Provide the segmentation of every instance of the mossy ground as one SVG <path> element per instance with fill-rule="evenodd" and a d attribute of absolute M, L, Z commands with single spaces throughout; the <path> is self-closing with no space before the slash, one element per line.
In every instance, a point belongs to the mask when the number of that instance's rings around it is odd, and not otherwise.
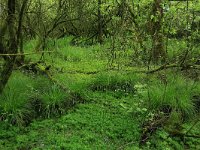
<path fill-rule="evenodd" d="M 198 115 L 195 105 L 191 98 L 200 94 L 200 88 L 199 81 L 194 81 L 180 74 L 176 75 L 171 71 L 155 73 L 154 75 L 147 75 L 143 73 L 138 73 L 137 70 L 146 70 L 145 67 L 136 68 L 129 66 L 130 62 L 130 52 L 115 60 L 110 67 L 110 57 L 106 51 L 106 46 L 91 46 L 86 48 L 82 47 L 70 46 L 70 38 L 59 39 L 53 47 L 50 40 L 49 50 L 56 50 L 56 53 L 49 54 L 47 53 L 44 57 L 46 65 L 51 65 L 50 72 L 55 79 L 64 86 L 68 88 L 73 94 L 66 92 L 59 88 L 56 84 L 51 82 L 45 74 L 39 73 L 33 73 L 26 70 L 14 71 L 4 92 L 0 99 L 1 118 L 0 131 L 0 149 L 4 150 L 15 149 L 23 150 L 30 149 L 70 149 L 74 150 L 79 149 L 83 150 L 94 149 L 125 149 L 129 150 L 146 149 L 200 149 L 200 142 L 199 138 L 185 137 L 183 141 L 180 137 L 173 137 L 167 131 L 174 128 L 179 123 L 183 131 L 187 131 L 194 123 Z M 144 146 L 139 145 L 142 135 L 145 130 L 143 126 L 145 122 L 151 121 L 151 117 L 155 115 L 163 106 L 170 106 L 174 111 L 165 127 L 160 128 L 151 136 Z M 190 131 L 190 134 L 200 135 L 200 122 Z M 34 49 L 36 41 L 26 43 L 25 49 L 29 52 Z M 38 61 L 41 55 L 37 54 L 32 56 L 27 56 L 26 60 Z M 182 121 L 183 117 L 187 117 L 186 121 Z"/>

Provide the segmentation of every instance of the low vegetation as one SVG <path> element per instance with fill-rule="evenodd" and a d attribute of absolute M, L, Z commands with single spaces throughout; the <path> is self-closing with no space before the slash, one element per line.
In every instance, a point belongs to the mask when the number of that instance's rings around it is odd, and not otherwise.
<path fill-rule="evenodd" d="M 200 31 L 200 0 L 191 1 L 187 0 L 172 0 L 168 1 L 160 0 L 105 0 L 75 0 L 71 1 L 63 0 L 0 0 L 0 7 L 0 142 L 0 150 L 91 150 L 95 149 L 110 150 L 183 150 L 187 149 L 196 150 L 200 149 L 200 49 L 199 39 Z"/>
<path fill-rule="evenodd" d="M 35 67 L 31 68 L 23 67 L 13 73 L 3 93 L 0 98 L 1 118 L 1 122 L 0 149 L 33 149 L 37 148 L 42 149 L 107 149 L 163 149 L 163 147 L 170 149 L 180 149 L 191 148 L 198 149 L 200 144 L 199 137 L 198 139 L 200 123 L 198 122 L 200 85 L 198 81 L 186 76 L 184 72 L 180 70 L 175 74 L 170 70 L 165 70 L 150 74 L 138 72 L 138 68 L 134 68 L 131 72 L 128 67 L 118 70 L 106 70 L 106 57 L 101 57 L 103 54 L 99 46 L 85 48 L 70 46 L 68 37 L 57 41 L 57 46 L 64 48 L 66 53 L 59 52 L 51 55 L 45 54 L 45 64 L 38 62 L 38 54 L 30 57 L 34 61 L 45 67 L 53 61 L 55 62 L 48 71 L 51 75 L 51 78 L 45 73 Z M 27 48 L 34 43 L 34 41 L 26 44 Z M 72 54 L 71 51 L 78 51 L 78 55 Z M 93 62 L 99 64 L 98 66 L 87 62 Z"/>

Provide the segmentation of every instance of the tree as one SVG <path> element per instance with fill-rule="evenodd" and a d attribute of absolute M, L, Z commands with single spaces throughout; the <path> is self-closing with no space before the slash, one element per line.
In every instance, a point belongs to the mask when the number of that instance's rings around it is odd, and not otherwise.
<path fill-rule="evenodd" d="M 22 29 L 23 20 L 24 16 L 23 18 L 25 12 L 24 12 L 26 8 L 27 4 L 29 0 L 23 0 L 20 10 L 18 20 L 18 28 L 16 32 L 17 34 L 17 45 L 20 45 L 20 53 L 23 54 L 23 40 Z M 24 57 L 25 59 L 24 55 L 22 55 L 21 58 L 21 63 L 24 62 Z"/>
<path fill-rule="evenodd" d="M 151 34 L 152 38 L 152 58 L 153 62 L 158 63 L 158 62 L 161 57 L 161 61 L 165 63 L 166 55 L 164 44 L 164 38 L 162 30 L 163 28 L 163 16 L 162 0 L 154 0 L 152 11 L 152 16 L 151 20 L 152 28 Z"/>
<path fill-rule="evenodd" d="M 1 37 L 3 37 L 5 33 L 6 27 L 5 29 L 6 24 L 8 29 L 9 35 L 9 41 L 10 43 L 7 49 L 5 47 L 3 48 L 6 53 L 11 53 L 16 54 L 17 52 L 17 42 L 15 34 L 16 33 L 14 25 L 15 23 L 15 13 L 16 1 L 14 0 L 8 0 L 7 5 L 7 22 L 1 29 Z M 12 72 L 16 57 L 17 56 L 8 56 L 5 58 L 5 62 L 1 73 L 0 84 L 0 92 L 1 94 Z M 3 45 L 2 43 L 1 45 Z"/>
<path fill-rule="evenodd" d="M 18 26 L 16 29 L 15 25 L 17 22 L 16 17 L 15 19 L 16 13 L 16 0 L 8 0 L 7 3 L 7 17 L 0 29 L 0 52 L 8 54 L 8 55 L 4 56 L 4 63 L 2 71 L 0 73 L 0 95 L 3 91 L 3 90 L 7 83 L 12 73 L 13 69 L 15 63 L 17 54 L 18 50 L 18 46 L 20 42 L 20 39 L 22 39 L 22 33 L 21 35 L 22 29 L 22 22 L 24 11 L 25 8 L 28 1 L 29 0 L 23 0 L 23 2 L 20 13 L 19 14 L 18 22 Z M 6 40 L 5 37 L 6 34 L 8 34 L 8 39 Z M 5 41 L 7 41 L 7 44 L 3 44 L 5 43 Z M 10 54 L 15 54 L 13 55 L 9 55 Z M 7 45 L 9 46 L 4 46 Z"/>
<path fill-rule="evenodd" d="M 102 2 L 101 0 L 98 0 L 98 41 L 101 45 L 103 41 L 103 33 L 102 20 L 101 8 Z"/>

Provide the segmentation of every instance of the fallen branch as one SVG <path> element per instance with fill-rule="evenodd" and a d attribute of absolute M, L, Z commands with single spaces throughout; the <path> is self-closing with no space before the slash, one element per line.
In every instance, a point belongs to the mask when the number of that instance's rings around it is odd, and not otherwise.
<path fill-rule="evenodd" d="M 154 70 L 147 71 L 146 73 L 149 74 L 164 70 L 165 69 L 174 68 L 178 68 L 179 67 L 182 69 L 180 70 L 194 69 L 200 69 L 200 65 L 181 65 L 175 64 L 172 64 L 168 65 L 164 65 Z"/>
<path fill-rule="evenodd" d="M 63 90 L 67 92 L 69 92 L 71 91 L 57 80 L 58 79 L 52 78 L 54 77 L 50 74 L 49 69 L 50 71 L 50 66 L 44 66 L 38 63 L 36 65 L 36 69 L 39 69 L 40 72 L 45 73 L 50 80 L 57 85 Z"/>
<path fill-rule="evenodd" d="M 149 74 L 153 73 L 166 69 L 171 68 L 180 67 L 180 66 L 176 64 L 166 65 L 166 64 L 154 70 L 147 71 L 146 73 Z"/>
<path fill-rule="evenodd" d="M 79 70 L 75 71 L 68 71 L 65 73 L 72 74 L 85 74 L 89 75 L 93 74 L 97 74 L 101 71 L 94 71 L 86 72 Z M 103 69 L 102 71 L 104 71 Z"/>
<path fill-rule="evenodd" d="M 63 90 L 67 92 L 69 92 L 71 91 L 57 80 L 58 79 L 53 78 L 53 76 L 49 73 L 50 72 L 45 70 L 45 73 L 51 81 L 57 85 Z"/>
<path fill-rule="evenodd" d="M 33 63 L 33 62 L 31 63 L 22 65 L 20 68 L 20 69 L 24 69 L 29 70 L 29 69 L 34 72 L 37 72 L 47 75 L 48 79 L 57 85 L 63 90 L 67 92 L 69 92 L 71 91 L 57 80 L 58 79 L 53 78 L 53 77 L 50 73 L 49 71 L 51 66 L 49 65 L 47 66 L 40 63 L 42 62 L 37 62 Z"/>
<path fill-rule="evenodd" d="M 183 133 L 183 136 L 188 137 L 196 138 L 200 138 L 200 135 L 189 135 L 185 134 L 185 136 Z"/>
<path fill-rule="evenodd" d="M 26 53 L 10 54 L 0 54 L 0 56 L 19 56 L 30 55 L 35 54 L 48 53 L 52 53 L 56 51 L 40 51 L 40 52 Z"/>

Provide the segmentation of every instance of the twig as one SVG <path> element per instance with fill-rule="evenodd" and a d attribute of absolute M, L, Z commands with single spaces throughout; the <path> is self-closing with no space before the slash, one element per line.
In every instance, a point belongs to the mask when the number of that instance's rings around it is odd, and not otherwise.
<path fill-rule="evenodd" d="M 159 71 L 170 68 L 180 67 L 180 66 L 176 64 L 172 64 L 170 65 L 164 65 L 154 70 L 147 71 L 146 73 L 149 74 L 154 73 L 158 71 Z"/>

